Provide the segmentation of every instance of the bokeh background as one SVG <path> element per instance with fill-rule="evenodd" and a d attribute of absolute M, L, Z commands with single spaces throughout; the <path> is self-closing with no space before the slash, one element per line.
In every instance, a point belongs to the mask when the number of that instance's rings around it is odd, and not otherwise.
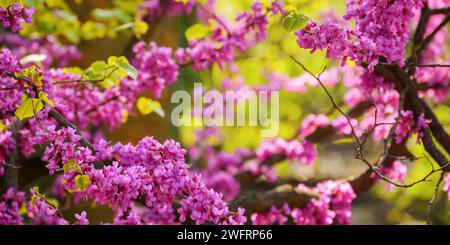
<path fill-rule="evenodd" d="M 130 55 L 130 46 L 138 40 L 131 32 L 124 31 L 108 35 L 108 24 L 118 24 L 98 19 L 96 9 L 112 10 L 116 5 L 126 10 L 121 14 L 132 16 L 139 1 L 129 0 L 45 0 L 49 13 L 38 15 L 40 19 L 35 19 L 36 26 L 27 28 L 23 31 L 24 35 L 37 36 L 37 31 L 54 35 L 63 43 L 76 44 L 84 56 L 70 65 L 85 68 L 97 60 L 103 60 L 112 55 Z M 270 17 L 269 38 L 245 53 L 239 54 L 237 63 L 246 84 L 267 84 L 266 72 L 275 71 L 294 77 L 301 75 L 301 69 L 291 61 L 290 55 L 297 57 L 313 71 L 318 72 L 327 67 L 338 65 L 326 59 L 323 53 L 317 52 L 313 55 L 297 46 L 295 36 L 282 28 L 280 17 Z M 354 224 L 424 224 L 429 201 L 434 191 L 434 182 L 420 184 L 407 190 L 394 188 L 388 193 L 384 184 L 380 184 L 359 196 L 354 203 L 353 210 Z M 139 115 L 137 110 L 122 127 L 112 132 L 101 128 L 109 140 L 135 143 L 146 135 L 151 135 L 160 140 L 172 138 L 181 142 L 187 149 L 193 142 L 192 128 L 183 127 L 179 128 L 173 127 L 170 122 L 171 105 L 170 97 L 173 92 L 180 89 L 191 91 L 194 83 L 201 82 L 208 88 L 218 87 L 224 77 L 230 76 L 216 67 L 200 73 L 187 68 L 182 68 L 178 83 L 167 87 L 160 102 L 167 115 L 163 119 L 154 113 L 147 116 Z M 350 179 L 364 172 L 367 168 L 353 157 L 353 144 L 351 140 L 337 139 L 318 146 L 320 156 L 312 167 L 295 166 L 283 162 L 276 168 L 282 178 L 301 180 L 340 179 Z M 302 94 L 282 92 L 280 99 L 280 136 L 287 139 L 295 134 L 305 116 L 311 113 L 323 113 L 331 117 L 337 117 L 338 115 L 321 89 L 317 87 L 312 87 Z M 153 41 L 160 46 L 177 47 L 186 46 L 185 32 L 188 27 L 198 22 L 194 14 L 181 16 L 163 16 L 150 22 L 148 32 L 143 38 L 146 42 Z M 221 128 L 224 139 L 223 149 L 230 151 L 237 147 L 255 148 L 260 143 L 259 128 L 253 127 Z M 333 11 L 338 17 L 345 12 L 345 0 L 291 0 L 290 3 L 314 19 L 319 19 Z M 232 19 L 238 12 L 250 9 L 253 0 L 217 0 L 216 6 L 220 11 L 220 15 Z M 437 224 L 450 223 L 450 211 L 446 195 L 440 193 L 432 213 L 432 220 Z M 42 186 L 52 181 L 48 176 L 36 179 L 36 172 L 42 171 L 42 176 L 46 176 L 46 170 L 33 166 L 21 181 L 32 186 L 38 183 Z M 407 182 L 425 174 L 429 169 L 429 165 L 424 161 L 420 160 L 410 164 Z M 448 100 L 436 113 L 448 130 L 450 123 L 450 104 Z M 331 90 L 337 100 L 341 102 L 345 87 L 338 85 Z M 90 206 L 95 210 L 95 214 L 103 219 L 111 214 L 105 208 Z M 423 147 L 410 141 L 408 147 L 416 155 L 422 155 Z M 104 27 L 86 27 L 84 32 L 79 32 L 80 26 L 88 22 L 104 23 Z M 374 155 L 382 151 L 380 145 L 372 144 L 369 148 Z M 25 0 L 26 4 L 35 5 L 43 0 Z M 80 207 L 75 207 L 64 212 L 69 213 L 78 212 Z M 94 223 L 96 218 L 89 217 Z"/>

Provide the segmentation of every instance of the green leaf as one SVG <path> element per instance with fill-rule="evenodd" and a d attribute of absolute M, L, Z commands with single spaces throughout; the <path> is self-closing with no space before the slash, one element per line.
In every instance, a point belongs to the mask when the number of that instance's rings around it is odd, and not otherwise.
<path fill-rule="evenodd" d="M 108 69 L 110 67 L 105 63 L 107 62 L 101 61 L 97 61 L 93 63 L 92 63 L 90 67 L 91 67 L 93 72 L 99 74 L 97 73 L 101 73 Z"/>
<path fill-rule="evenodd" d="M 43 108 L 43 104 L 41 100 L 35 98 L 31 98 L 26 100 L 25 100 L 19 108 L 15 111 L 15 115 L 20 119 L 18 120 L 23 120 L 27 118 L 30 118 L 35 116 L 37 112 L 41 111 Z"/>
<path fill-rule="evenodd" d="M 109 66 L 105 61 L 97 61 L 93 63 L 92 63 L 90 67 L 84 71 L 83 76 L 90 80 L 103 80 L 107 78 L 111 75 L 112 69 L 114 67 Z"/>
<path fill-rule="evenodd" d="M 31 74 L 31 78 L 34 84 L 36 84 L 38 86 L 42 86 L 42 82 L 43 80 L 39 72 L 35 71 L 34 70 Z"/>
<path fill-rule="evenodd" d="M 79 175 L 75 177 L 75 183 L 78 188 L 83 191 L 87 189 L 89 187 L 90 183 L 90 179 L 88 175 Z"/>
<path fill-rule="evenodd" d="M 74 170 L 80 173 L 82 173 L 82 171 L 80 165 L 76 163 L 75 159 L 72 159 L 67 162 L 68 163 L 63 164 L 63 169 L 65 174 L 66 173 L 70 171 L 70 170 Z"/>
<path fill-rule="evenodd" d="M 32 206 L 34 206 L 36 202 L 38 197 L 43 198 L 41 199 L 45 199 L 45 195 L 40 193 L 39 186 L 33 186 L 32 188 L 34 192 L 33 196 L 31 198 L 31 202 Z"/>
<path fill-rule="evenodd" d="M 105 24 L 91 21 L 86 21 L 81 28 L 81 33 L 84 39 L 89 40 L 95 39 L 98 38 L 102 38 L 106 36 L 107 32 L 107 28 Z"/>
<path fill-rule="evenodd" d="M 116 71 L 116 73 L 114 73 L 110 76 L 105 79 L 104 80 L 104 81 L 100 83 L 100 85 L 107 89 L 109 89 L 115 86 L 118 86 L 122 77 L 119 76 Z"/>
<path fill-rule="evenodd" d="M 298 10 L 294 5 L 290 4 L 289 4 L 285 6 L 284 9 L 287 13 L 294 13 L 298 14 L 299 11 Z"/>
<path fill-rule="evenodd" d="M 285 16 L 282 22 L 283 27 L 289 32 L 297 30 L 302 28 L 306 26 L 306 25 L 310 19 L 309 17 L 303 14 L 292 13 L 286 16 Z"/>
<path fill-rule="evenodd" d="M 124 72 L 132 78 L 135 79 L 137 79 L 138 73 L 136 69 L 131 65 L 129 63 L 126 59 L 119 59 L 117 63 L 117 67 L 118 67 Z"/>
<path fill-rule="evenodd" d="M 4 8 L 8 8 L 7 7 L 12 5 L 18 2 L 18 0 L 0 0 L 0 6 Z"/>
<path fill-rule="evenodd" d="M 31 205 L 34 206 L 37 200 L 37 196 L 38 197 L 35 193 L 31 198 Z"/>
<path fill-rule="evenodd" d="M 54 208 L 56 209 L 59 208 L 60 204 L 58 200 L 55 198 L 46 198 L 45 201 Z"/>
<path fill-rule="evenodd" d="M 38 86 L 42 86 L 42 82 L 43 80 L 39 72 L 36 67 L 36 66 L 33 65 L 23 69 L 21 73 L 16 74 L 17 76 L 21 76 L 31 78 L 32 82 L 36 85 Z"/>
<path fill-rule="evenodd" d="M 44 102 L 51 106 L 51 107 L 55 107 L 54 103 L 49 99 L 47 94 L 41 91 L 39 93 L 39 99 Z"/>
<path fill-rule="evenodd" d="M 139 38 L 140 38 L 148 31 L 149 27 L 147 23 L 143 21 L 139 20 L 137 20 L 136 22 L 135 20 L 133 27 L 133 31 L 136 37 Z"/>
<path fill-rule="evenodd" d="M 210 34 L 211 31 L 209 27 L 202 24 L 196 24 L 191 26 L 186 30 L 185 35 L 187 39 L 188 40 L 197 39 L 201 39 L 205 37 Z"/>
<path fill-rule="evenodd" d="M 124 56 L 118 57 L 112 56 L 108 58 L 108 63 L 110 66 L 114 66 L 118 68 L 129 76 L 134 79 L 137 79 L 138 74 L 137 70 L 133 66 L 129 64 L 128 60 Z"/>
<path fill-rule="evenodd" d="M 144 115 L 148 115 L 152 113 L 153 112 L 157 113 L 160 117 L 164 117 L 165 115 L 165 113 L 160 104 L 158 101 L 154 101 L 150 99 L 144 97 L 140 97 L 137 102 L 137 106 L 140 112 Z"/>

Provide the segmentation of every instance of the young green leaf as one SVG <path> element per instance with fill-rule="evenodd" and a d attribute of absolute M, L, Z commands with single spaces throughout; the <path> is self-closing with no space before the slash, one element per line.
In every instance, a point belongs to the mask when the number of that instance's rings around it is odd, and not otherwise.
<path fill-rule="evenodd" d="M 95 39 L 98 38 L 102 38 L 106 36 L 107 32 L 107 28 L 105 24 L 97 22 L 89 21 L 87 21 L 82 25 L 81 29 L 81 33 L 84 39 L 89 40 Z"/>
<path fill-rule="evenodd" d="M 55 107 L 54 103 L 49 99 L 47 94 L 41 91 L 39 93 L 39 99 L 44 102 L 51 106 L 51 107 Z"/>
<path fill-rule="evenodd" d="M 164 117 L 165 115 L 165 113 L 160 104 L 158 101 L 154 101 L 150 99 L 143 97 L 142 97 L 138 99 L 137 106 L 140 112 L 144 115 L 148 115 L 152 113 L 153 112 L 157 113 L 160 117 Z"/>
<path fill-rule="evenodd" d="M 302 28 L 305 27 L 308 22 L 310 18 L 307 16 L 303 14 L 298 14 L 294 12 L 290 14 L 286 16 L 285 16 L 282 22 L 283 27 L 289 32 L 297 30 Z"/>
<path fill-rule="evenodd" d="M 63 169 L 65 174 L 66 173 L 70 171 L 70 170 L 74 170 L 80 173 L 82 173 L 82 171 L 80 165 L 76 163 L 75 159 L 72 159 L 67 162 L 68 163 L 63 164 Z"/>
<path fill-rule="evenodd" d="M 41 111 L 43 108 L 43 104 L 41 100 L 35 98 L 32 98 L 25 100 L 19 108 L 15 111 L 15 115 L 20 119 L 18 120 L 22 120 L 33 117 L 35 116 L 37 112 Z"/>
<path fill-rule="evenodd" d="M 136 68 L 129 64 L 128 60 L 124 57 L 119 57 L 116 61 L 116 63 L 115 63 L 118 68 L 124 72 L 129 76 L 134 79 L 137 79 L 138 73 L 136 69 Z"/>
<path fill-rule="evenodd" d="M 149 27 L 147 23 L 143 21 L 139 20 L 137 20 L 136 22 L 135 20 L 133 27 L 133 31 L 136 37 L 139 38 L 140 38 L 148 31 Z"/>
<path fill-rule="evenodd" d="M 188 40 L 197 39 L 201 39 L 207 36 L 211 31 L 209 27 L 202 24 L 196 24 L 191 26 L 186 30 L 185 35 Z"/>
<path fill-rule="evenodd" d="M 83 191 L 84 191 L 89 187 L 90 183 L 90 179 L 88 175 L 77 175 L 75 178 L 75 183 L 78 188 Z"/>
<path fill-rule="evenodd" d="M 0 0 L 0 7 L 6 8 L 18 2 L 18 0 Z"/>
<path fill-rule="evenodd" d="M 93 72 L 96 73 L 102 73 L 106 71 L 109 67 L 107 63 L 106 65 L 106 62 L 102 61 L 94 61 L 96 62 L 92 63 L 90 67 L 91 67 Z"/>

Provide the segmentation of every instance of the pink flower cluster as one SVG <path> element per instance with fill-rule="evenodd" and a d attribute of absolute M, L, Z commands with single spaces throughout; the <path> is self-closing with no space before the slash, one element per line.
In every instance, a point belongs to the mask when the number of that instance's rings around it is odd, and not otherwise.
<path fill-rule="evenodd" d="M 86 89 L 80 89 L 77 82 L 81 77 L 59 69 L 57 70 L 51 70 L 45 74 L 44 79 L 53 82 L 68 81 L 75 81 L 73 82 L 63 82 L 56 87 L 50 84 L 47 90 L 49 96 L 55 104 L 57 109 L 62 112 L 67 119 L 77 124 L 82 130 L 91 125 L 98 127 L 106 125 L 109 130 L 116 128 L 121 125 L 124 118 L 124 114 L 131 111 L 133 104 L 136 100 L 138 86 L 134 80 L 126 78 L 121 81 L 119 85 L 106 90 L 92 84 L 85 83 Z"/>
<path fill-rule="evenodd" d="M 165 1 L 167 0 L 144 0 L 139 7 L 140 14 L 143 20 L 150 22 L 155 19 L 161 16 L 166 11 L 169 15 L 188 14 L 192 12 L 193 8 L 198 2 L 195 0 L 189 0 L 185 2 L 183 1 L 171 0 Z"/>
<path fill-rule="evenodd" d="M 4 175 L 4 170 L 5 172 L 4 166 L 6 163 L 7 157 L 13 149 L 14 147 L 14 140 L 12 137 L 12 133 L 9 131 L 0 131 L 0 176 Z"/>
<path fill-rule="evenodd" d="M 35 202 L 28 202 L 26 205 L 27 212 L 27 216 L 32 219 L 31 223 L 35 225 L 67 225 L 70 223 L 61 216 L 57 208 L 51 205 L 42 197 L 36 196 Z M 32 196 L 36 194 L 34 190 L 31 190 L 30 193 Z"/>
<path fill-rule="evenodd" d="M 19 209 L 24 205 L 25 201 L 25 193 L 21 192 L 15 192 L 13 188 L 9 188 L 0 198 L 0 225 L 18 225 L 23 224 L 23 218 L 19 214 Z"/>
<path fill-rule="evenodd" d="M 326 127 L 329 123 L 329 121 L 326 115 L 322 114 L 314 115 L 316 114 L 309 114 L 303 121 L 301 127 L 299 131 L 299 135 L 303 137 L 306 137 L 317 130 L 319 128 Z"/>
<path fill-rule="evenodd" d="M 49 163 L 45 166 L 48 168 L 51 175 L 53 174 L 66 163 L 73 159 L 75 159 L 78 164 L 94 162 L 95 158 L 92 153 L 88 148 L 80 146 L 81 136 L 77 135 L 73 128 L 63 128 L 56 130 L 55 126 L 53 125 L 47 127 L 47 128 L 37 132 L 35 136 L 32 140 L 32 143 L 39 144 L 49 143 L 43 154 L 42 159 Z"/>
<path fill-rule="evenodd" d="M 27 200 L 26 194 L 23 192 L 16 192 L 13 188 L 9 188 L 0 198 L 0 225 L 19 225 L 24 224 L 24 217 L 28 218 L 31 224 L 38 225 L 67 225 L 70 223 L 63 218 L 56 207 L 51 204 L 36 192 L 36 190 L 32 189 L 30 191 L 31 200 Z M 84 211 L 80 214 L 75 214 L 75 225 L 82 225 L 89 224 L 89 222 L 86 218 L 86 212 Z M 20 209 L 24 209 L 26 212 L 22 215 Z"/>
<path fill-rule="evenodd" d="M 340 116 L 334 120 L 333 120 L 331 124 L 339 134 L 348 135 L 350 135 L 352 132 L 352 126 L 358 136 L 359 132 L 356 132 L 357 128 L 358 121 L 356 119 L 350 118 L 350 124 L 349 121 L 345 116 L 342 115 Z M 351 122 L 351 127 L 350 125 Z"/>
<path fill-rule="evenodd" d="M 447 174 L 444 179 L 444 184 L 443 191 L 447 192 L 449 201 L 450 199 L 450 174 Z"/>
<path fill-rule="evenodd" d="M 191 186 L 187 189 L 192 194 L 187 198 L 180 201 L 181 207 L 177 210 L 181 214 L 180 221 L 184 222 L 187 216 L 188 212 L 190 212 L 189 217 L 197 223 L 195 224 L 202 224 L 208 221 L 212 222 L 216 224 L 233 225 L 244 224 L 246 220 L 243 209 L 239 208 L 237 213 L 231 214 L 226 205 L 222 200 L 222 194 L 216 192 L 211 189 L 204 188 L 204 186 L 201 182 L 200 178 L 193 176 Z"/>
<path fill-rule="evenodd" d="M 205 184 L 208 188 L 212 188 L 215 191 L 222 194 L 224 200 L 229 201 L 233 200 L 238 194 L 240 190 L 240 185 L 233 175 L 224 171 L 219 171 L 215 172 L 209 171 L 202 171 L 201 173 L 202 179 Z"/>
<path fill-rule="evenodd" d="M 195 131 L 194 133 L 196 140 L 194 145 L 189 148 L 189 152 L 190 160 L 193 164 L 196 172 L 197 172 L 202 176 L 202 180 L 208 188 L 212 188 L 217 192 L 223 194 L 224 200 L 229 201 L 233 200 L 236 197 L 240 190 L 240 185 L 235 175 L 247 170 L 244 164 L 245 160 L 252 157 L 253 153 L 249 149 L 243 148 L 237 148 L 232 152 L 230 153 L 218 150 L 215 145 L 205 144 L 208 140 L 221 138 L 220 130 L 216 127 L 208 127 Z M 201 170 L 199 166 L 203 166 Z"/>
<path fill-rule="evenodd" d="M 386 0 L 379 1 L 377 0 L 347 0 L 347 10 L 343 18 L 348 21 L 355 21 L 355 27 L 344 26 L 340 23 L 336 23 L 331 19 L 327 19 L 321 24 L 312 21 L 303 29 L 296 32 L 299 46 L 303 48 L 309 49 L 313 52 L 318 49 L 321 50 L 327 50 L 327 57 L 341 59 L 344 63 L 348 59 L 354 60 L 359 66 L 364 63 L 368 64 L 369 70 L 373 70 L 374 66 L 379 63 L 379 58 L 384 58 L 390 63 L 397 63 L 402 66 L 404 65 L 404 57 L 405 47 L 408 42 L 409 34 L 409 23 L 414 17 L 414 10 L 422 6 L 423 1 L 407 0 L 390 1 Z"/>
<path fill-rule="evenodd" d="M 200 40 L 190 40 L 188 48 L 181 48 L 176 51 L 175 55 L 181 65 L 192 64 L 193 69 L 198 70 L 204 70 L 215 63 L 222 67 L 226 63 L 234 60 L 234 52 L 248 50 L 252 45 L 266 37 L 268 21 L 265 10 L 260 2 L 255 2 L 252 6 L 252 12 L 246 12 L 239 14 L 236 18 L 236 24 L 232 26 L 224 19 L 216 15 L 208 16 L 218 23 L 217 27 L 213 30 L 209 38 L 205 38 Z M 271 12 L 275 14 L 282 12 L 282 2 L 276 1 L 267 12 Z"/>
<path fill-rule="evenodd" d="M 234 176 L 239 173 L 247 169 L 244 165 L 245 159 L 249 158 L 252 154 L 250 150 L 243 148 L 236 148 L 233 152 L 229 153 L 221 151 L 217 151 L 214 146 L 208 145 L 204 145 L 200 146 L 195 146 L 190 148 L 190 152 L 191 154 L 197 151 L 202 156 L 206 163 L 206 166 L 202 169 L 198 171 L 201 175 L 203 181 L 207 187 L 214 189 L 214 190 L 223 194 L 225 200 L 229 201 L 235 198 L 239 192 L 240 188 L 240 185 L 238 181 Z M 193 158 L 192 161 L 199 161 L 201 158 Z"/>
<path fill-rule="evenodd" d="M 297 31 L 296 33 L 298 45 L 302 48 L 307 49 L 311 49 L 311 54 L 317 50 L 326 50 L 326 58 L 334 58 L 341 59 L 344 63 L 349 57 L 351 48 L 349 42 L 352 36 L 352 31 L 339 25 L 328 19 L 325 19 L 323 24 L 319 24 L 314 21 L 310 21 L 303 29 Z"/>
<path fill-rule="evenodd" d="M 251 215 L 252 223 L 256 225 L 285 224 L 289 221 L 298 225 L 320 225 L 343 224 L 351 224 L 351 203 L 356 197 L 350 184 L 345 182 L 331 181 L 320 182 L 316 187 L 311 188 L 301 184 L 296 188 L 307 193 L 314 193 L 318 194 L 318 198 L 312 198 L 310 202 L 304 207 L 289 207 L 286 203 L 282 208 L 273 207 L 266 213 L 261 214 L 257 213 Z"/>
<path fill-rule="evenodd" d="M 400 161 L 398 160 L 397 160 L 393 162 L 392 166 L 388 167 L 384 167 L 381 169 L 381 173 L 392 181 L 395 182 L 404 182 L 407 174 L 407 166 Z M 393 184 L 388 183 L 386 186 L 386 190 L 389 192 L 392 190 Z"/>
<path fill-rule="evenodd" d="M 271 157 L 278 155 L 286 156 L 290 160 L 294 161 L 298 161 L 303 164 L 312 165 L 317 156 L 317 152 L 312 143 L 305 141 L 299 141 L 295 140 L 287 141 L 280 138 L 268 140 L 262 142 L 259 147 L 256 151 L 256 156 L 261 163 Z"/>
<path fill-rule="evenodd" d="M 412 111 L 402 111 L 400 120 L 399 121 L 398 125 L 395 131 L 395 139 L 397 144 L 401 143 L 404 139 L 408 138 L 411 134 L 416 133 L 418 133 L 418 135 L 417 141 L 418 143 L 423 136 L 423 130 L 427 129 L 429 126 L 430 121 L 426 119 L 425 118 L 423 114 L 421 114 L 417 120 L 417 121 L 414 120 L 414 116 Z"/>
<path fill-rule="evenodd" d="M 135 55 L 133 63 L 139 72 L 137 80 L 139 81 L 138 87 L 143 91 L 151 91 L 156 98 L 160 98 L 165 85 L 172 84 L 177 80 L 179 72 L 178 70 L 178 66 L 171 57 L 172 53 L 172 49 L 164 47 L 159 47 L 153 42 L 147 45 L 143 42 L 139 42 L 134 46 L 133 51 Z"/>
<path fill-rule="evenodd" d="M 76 46 L 72 45 L 64 45 L 58 42 L 58 40 L 54 37 L 50 36 L 43 38 L 24 39 L 18 34 L 10 34 L 5 34 L 0 37 L 0 44 L 5 47 L 9 48 L 14 56 L 20 59 L 28 55 L 36 54 L 45 55 L 45 61 L 40 62 L 43 66 L 47 68 L 52 66 L 63 67 L 68 65 L 72 61 L 78 60 L 82 57 Z"/>
<path fill-rule="evenodd" d="M 287 223 L 291 214 L 292 211 L 288 204 L 284 204 L 281 208 L 277 208 L 276 206 L 272 206 L 268 212 L 264 213 L 255 213 L 251 215 L 251 220 L 253 225 L 275 225 L 273 224 L 283 225 Z"/>
<path fill-rule="evenodd" d="M 88 219 L 86 218 L 87 214 L 86 211 L 82 211 L 80 214 L 76 214 L 74 215 L 76 220 L 74 224 L 77 225 L 88 225 L 89 223 Z"/>
<path fill-rule="evenodd" d="M 180 222 L 184 222 L 189 212 L 190 218 L 200 224 L 207 222 L 213 222 L 217 224 L 240 223 L 244 217 L 230 213 L 225 203 L 222 199 L 222 195 L 206 187 L 201 181 L 200 177 L 189 173 L 188 166 L 184 160 L 185 150 L 172 140 L 160 144 L 152 138 L 148 137 L 142 140 L 135 146 L 118 144 L 109 146 L 103 141 L 96 145 L 97 158 L 103 161 L 114 161 L 111 165 L 98 169 L 88 166 L 83 166 L 83 170 L 90 178 L 91 184 L 82 195 L 93 200 L 99 204 L 108 204 L 117 209 L 124 211 L 128 209 L 136 199 L 142 198 L 147 208 L 158 213 L 159 217 L 168 217 L 172 220 L 165 220 L 166 224 L 175 223 L 173 212 L 172 204 L 179 197 L 181 206 L 178 210 L 180 214 Z"/>
<path fill-rule="evenodd" d="M 0 114 L 2 122 L 5 124 L 7 119 L 11 121 L 13 114 L 15 110 L 21 103 L 21 99 L 24 93 L 23 82 L 14 80 L 10 75 L 16 72 L 20 72 L 21 69 L 17 61 L 9 49 L 2 49 L 0 52 L 0 101 L 2 101 L 0 104 Z"/>
<path fill-rule="evenodd" d="M 32 17 L 34 12 L 34 8 L 27 8 L 21 7 L 20 3 L 16 3 L 14 4 L 9 6 L 5 9 L 1 7 L 0 8 L 0 21 L 4 28 L 9 28 L 14 32 L 16 32 L 23 29 L 23 22 L 30 23 L 32 22 Z"/>

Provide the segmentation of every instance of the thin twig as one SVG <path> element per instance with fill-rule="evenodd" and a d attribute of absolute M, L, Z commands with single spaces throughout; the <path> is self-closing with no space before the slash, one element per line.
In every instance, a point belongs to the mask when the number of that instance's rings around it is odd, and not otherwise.
<path fill-rule="evenodd" d="M 427 216 L 427 223 L 428 225 L 432 225 L 431 213 L 432 211 L 433 206 L 438 196 L 438 191 L 439 193 L 440 186 L 444 178 L 444 176 L 445 172 L 442 172 L 438 181 L 435 186 L 434 191 L 434 193 L 432 197 L 429 202 Z"/>

